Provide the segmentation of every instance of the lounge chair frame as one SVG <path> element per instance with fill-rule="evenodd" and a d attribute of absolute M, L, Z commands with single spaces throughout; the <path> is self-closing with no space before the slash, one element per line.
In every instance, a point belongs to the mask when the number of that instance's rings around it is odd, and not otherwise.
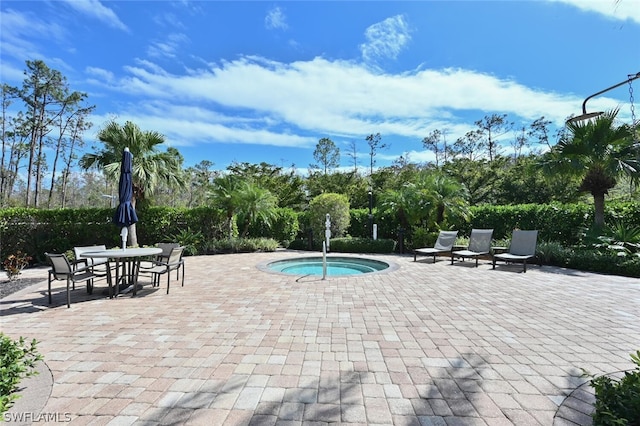
<path fill-rule="evenodd" d="M 453 266 L 455 258 L 460 258 L 464 261 L 465 258 L 475 258 L 475 265 L 477 268 L 478 264 L 479 258 L 490 254 L 493 231 L 493 229 L 472 229 L 467 249 L 451 251 L 451 263 Z"/>
<path fill-rule="evenodd" d="M 417 259 L 417 255 L 420 254 L 420 255 L 433 256 L 433 264 L 436 260 L 436 255 L 449 253 L 452 251 L 455 241 L 457 237 L 458 231 L 440 231 L 437 239 L 433 247 L 429 247 L 414 249 L 414 263 Z"/>
<path fill-rule="evenodd" d="M 526 273 L 527 269 L 527 261 L 536 258 L 536 252 L 538 230 L 514 230 L 512 236 L 511 242 L 508 251 L 504 253 L 493 253 L 493 269 L 495 269 L 497 259 L 507 262 L 523 263 L 523 272 Z"/>

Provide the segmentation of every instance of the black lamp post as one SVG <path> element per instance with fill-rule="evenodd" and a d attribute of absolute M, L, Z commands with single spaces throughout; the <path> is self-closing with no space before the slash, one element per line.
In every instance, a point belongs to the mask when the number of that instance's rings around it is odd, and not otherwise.
<path fill-rule="evenodd" d="M 625 84 L 629 84 L 634 80 L 640 78 L 640 73 L 639 71 L 636 75 L 630 74 L 628 77 L 628 79 L 607 88 L 591 95 L 587 97 L 584 101 L 582 105 L 582 114 L 567 120 L 567 123 L 571 123 L 575 122 L 589 119 L 603 114 L 603 112 L 596 112 L 586 113 L 586 104 L 588 100 L 594 97 Z"/>
<path fill-rule="evenodd" d="M 372 190 L 368 191 L 369 211 L 368 220 L 369 222 L 369 226 L 368 226 L 370 234 L 370 237 L 373 238 L 373 216 L 372 212 L 373 204 L 373 197 Z"/>

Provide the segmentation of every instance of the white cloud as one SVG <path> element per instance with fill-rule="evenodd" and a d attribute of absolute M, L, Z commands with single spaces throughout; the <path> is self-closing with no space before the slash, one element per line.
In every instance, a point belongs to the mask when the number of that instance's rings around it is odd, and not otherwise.
<path fill-rule="evenodd" d="M 530 88 L 512 80 L 464 69 L 423 69 L 396 75 L 378 72 L 364 65 L 348 61 L 331 61 L 323 58 L 287 63 L 272 61 L 258 57 L 243 57 L 236 60 L 210 65 L 206 68 L 188 70 L 182 75 L 171 74 L 153 62 L 140 60 L 135 65 L 126 67 L 124 77 L 111 78 L 107 73 L 100 80 L 101 88 L 120 92 L 136 103 L 119 110 L 122 120 L 132 120 L 142 127 L 156 130 L 166 135 L 172 145 L 190 145 L 194 143 L 244 143 L 288 147 L 312 148 L 320 137 L 352 139 L 363 142 L 366 135 L 379 132 L 392 147 L 379 160 L 394 159 L 411 148 L 403 147 L 403 141 L 412 141 L 412 147 L 432 130 L 446 131 L 447 141 L 452 143 L 474 127 L 473 122 L 490 113 L 508 114 L 510 120 L 527 125 L 542 116 L 561 127 L 566 117 L 579 112 L 583 98 Z M 590 107 L 601 110 L 617 106 L 616 100 L 599 96 Z M 409 153 L 412 161 L 421 162 L 429 159 L 429 152 L 414 151 Z M 101 77 L 101 70 L 91 69 L 92 75 Z M 99 118 L 92 118 L 93 123 L 100 123 Z"/>
<path fill-rule="evenodd" d="M 105 23 L 114 28 L 125 31 L 129 31 L 127 27 L 119 18 L 113 10 L 105 6 L 98 0 L 63 0 L 72 8 L 86 15 L 97 19 Z"/>
<path fill-rule="evenodd" d="M 99 81 L 106 83 L 112 83 L 115 79 L 113 72 L 101 68 L 95 67 L 86 67 L 85 72 L 93 78 L 97 79 Z"/>
<path fill-rule="evenodd" d="M 302 129 L 328 131 L 345 135 L 386 131 L 407 136 L 423 135 L 427 123 L 439 120 L 455 123 L 458 111 L 474 110 L 514 114 L 527 119 L 534 119 L 542 115 L 560 123 L 580 105 L 580 100 L 572 97 L 532 89 L 513 81 L 464 69 L 423 70 L 397 75 L 377 73 L 359 64 L 343 61 L 331 61 L 321 58 L 287 64 L 254 57 L 245 57 L 213 66 L 209 69 L 193 70 L 187 75 L 172 75 L 150 62 L 141 62 L 136 66 L 127 67 L 128 76 L 120 80 L 113 88 L 130 93 L 185 102 L 214 102 L 224 107 L 234 108 L 272 117 L 277 120 L 293 124 Z"/>
<path fill-rule="evenodd" d="M 288 27 L 284 13 L 280 7 L 275 7 L 270 9 L 265 17 L 265 27 L 270 30 L 273 29 L 277 29 L 286 30 Z"/>
<path fill-rule="evenodd" d="M 0 42 L 2 45 L 2 53 L 6 57 L 11 57 L 23 60 L 23 58 L 43 58 L 46 56 L 40 50 L 35 42 L 29 41 L 37 38 L 59 42 L 64 40 L 67 33 L 64 27 L 55 22 L 44 21 L 38 16 L 32 13 L 23 13 L 10 9 L 1 11 L 2 30 L 0 33 Z M 6 66 L 6 62 L 2 64 L 3 68 Z"/>
<path fill-rule="evenodd" d="M 627 20 L 635 21 L 636 23 L 640 23 L 640 3 L 636 0 L 551 0 L 547 1 L 555 1 L 571 5 L 583 11 L 594 12 L 612 19 L 624 21 Z"/>
<path fill-rule="evenodd" d="M 151 44 L 147 49 L 147 54 L 151 57 L 160 57 L 175 58 L 177 53 L 181 47 L 189 41 L 189 39 L 184 33 L 170 33 L 164 41 L 158 41 Z"/>
<path fill-rule="evenodd" d="M 381 22 L 372 25 L 366 29 L 365 33 L 366 43 L 360 45 L 362 56 L 365 61 L 374 61 L 379 58 L 386 58 L 395 59 L 408 43 L 411 39 L 409 28 L 407 23 L 402 15 L 396 15 L 396 16 L 388 18 Z"/>

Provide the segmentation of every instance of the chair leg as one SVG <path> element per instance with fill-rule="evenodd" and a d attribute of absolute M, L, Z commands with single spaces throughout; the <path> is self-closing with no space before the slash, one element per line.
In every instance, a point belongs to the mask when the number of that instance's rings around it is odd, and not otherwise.
<path fill-rule="evenodd" d="M 184 265 L 182 264 L 179 268 L 178 272 L 181 268 L 182 270 L 182 287 L 184 287 Z"/>
<path fill-rule="evenodd" d="M 70 293 L 70 279 L 68 275 L 67 277 L 67 308 L 70 308 L 70 300 L 71 302 Z"/>
<path fill-rule="evenodd" d="M 493 257 L 492 262 L 492 269 L 495 269 L 496 265 L 496 259 L 497 258 Z"/>
<path fill-rule="evenodd" d="M 171 273 L 169 269 L 167 269 L 167 294 L 169 294 L 170 283 Z"/>
<path fill-rule="evenodd" d="M 48 278 L 48 296 L 49 304 L 52 304 L 51 285 L 52 281 L 52 273 L 53 272 L 49 271 Z"/>
<path fill-rule="evenodd" d="M 527 269 L 527 267 L 526 258 L 523 262 L 523 273 L 526 273 Z"/>

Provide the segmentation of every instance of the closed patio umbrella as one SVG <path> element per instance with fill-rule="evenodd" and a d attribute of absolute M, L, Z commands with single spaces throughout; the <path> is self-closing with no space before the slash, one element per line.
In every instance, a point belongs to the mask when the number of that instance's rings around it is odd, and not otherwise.
<path fill-rule="evenodd" d="M 126 242 L 128 234 L 128 227 L 133 224 L 138 222 L 138 218 L 135 210 L 132 204 L 133 189 L 132 176 L 132 165 L 133 157 L 128 148 L 124 148 L 119 181 L 119 204 L 113 218 L 113 223 L 122 228 L 121 232 L 122 242 L 122 248 L 126 250 Z"/>

